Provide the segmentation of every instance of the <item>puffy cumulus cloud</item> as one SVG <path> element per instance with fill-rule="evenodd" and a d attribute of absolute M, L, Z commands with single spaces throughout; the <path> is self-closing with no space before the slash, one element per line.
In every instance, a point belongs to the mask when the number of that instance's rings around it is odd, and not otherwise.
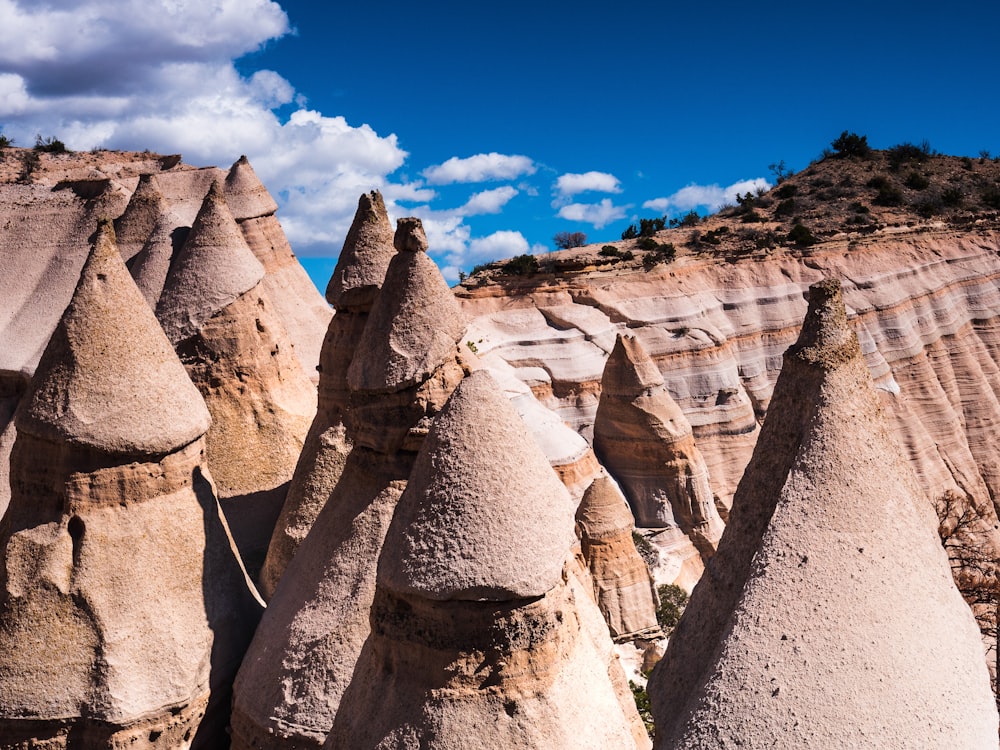
<path fill-rule="evenodd" d="M 671 211 L 686 211 L 705 206 L 709 211 L 716 211 L 724 205 L 735 203 L 736 196 L 760 190 L 767 190 L 772 186 L 765 178 L 756 178 L 740 181 L 726 187 L 721 187 L 717 184 L 707 185 L 689 185 L 669 196 L 646 201 L 642 204 L 644 208 L 664 213 Z"/>
<path fill-rule="evenodd" d="M 421 184 L 389 179 L 408 157 L 394 135 L 380 135 L 368 126 L 306 108 L 302 103 L 284 122 L 272 110 L 299 101 L 293 85 L 276 71 L 260 70 L 245 78 L 236 69 L 232 60 L 289 31 L 288 19 L 278 4 L 269 0 L 84 0 L 38 3 L 21 0 L 0 0 L 0 117 L 5 133 L 20 143 L 31 143 L 36 133 L 56 135 L 72 149 L 100 147 L 182 153 L 188 163 L 227 165 L 244 152 L 280 204 L 282 223 L 299 254 L 336 254 L 351 223 L 358 195 L 376 187 L 400 200 L 431 200 L 435 195 Z"/>
<path fill-rule="evenodd" d="M 518 190 L 510 186 L 502 187 L 473 194 L 463 206 L 455 211 L 461 215 L 470 216 L 500 213 L 505 205 L 518 194 Z"/>
<path fill-rule="evenodd" d="M 483 182 L 497 180 L 512 180 L 524 175 L 534 174 L 537 169 L 530 157 L 519 155 L 507 155 L 491 152 L 486 154 L 479 154 L 464 158 L 453 157 L 441 164 L 429 167 L 422 172 L 422 176 L 431 184 L 436 185 Z"/>
<path fill-rule="evenodd" d="M 619 181 L 613 174 L 595 171 L 591 171 L 581 174 L 567 173 L 558 177 L 554 185 L 554 189 L 560 197 L 566 198 L 588 191 L 608 193 L 620 193 L 622 189 Z"/>
<path fill-rule="evenodd" d="M 606 198 L 595 204 L 571 203 L 560 208 L 557 215 L 561 218 L 573 221 L 588 223 L 599 229 L 614 221 L 625 218 L 631 205 L 617 206 L 612 203 L 611 199 Z"/>

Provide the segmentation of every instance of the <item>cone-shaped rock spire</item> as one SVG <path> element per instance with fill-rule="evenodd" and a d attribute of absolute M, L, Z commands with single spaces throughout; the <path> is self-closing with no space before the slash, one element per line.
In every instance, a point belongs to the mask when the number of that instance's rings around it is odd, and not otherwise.
<path fill-rule="evenodd" d="M 135 254 L 129 263 L 129 270 L 136 284 L 152 309 L 155 310 L 163 290 L 174 254 L 179 251 L 189 230 L 175 211 L 168 209 L 159 219 L 139 252 Z"/>
<path fill-rule="evenodd" d="M 577 526 L 581 541 L 581 551 L 593 581 L 595 598 L 614 638 L 620 640 L 642 636 L 660 635 L 660 628 L 656 619 L 656 604 L 649 569 L 637 550 L 632 535 L 634 520 L 626 500 L 613 480 L 603 473 L 596 478 L 585 492 L 576 513 Z"/>
<path fill-rule="evenodd" d="M 230 686 L 260 612 L 226 530 L 204 462 L 204 436 L 209 414 L 127 271 L 115 245 L 111 224 L 102 223 L 74 295 L 43 355 L 26 398 L 16 415 L 17 435 L 10 461 L 12 496 L 0 528 L 0 742 L 5 747 L 78 747 L 216 748 L 225 742 Z"/>
<path fill-rule="evenodd" d="M 264 277 L 264 268 L 250 250 L 226 203 L 222 183 L 216 179 L 205 198 L 193 226 L 172 265 L 156 310 L 157 316 L 171 341 L 175 343 L 195 333 L 207 319 L 257 284 Z"/>
<path fill-rule="evenodd" d="M 532 440 L 522 420 L 485 370 L 467 377 L 452 396 L 449 409 L 438 416 L 413 471 L 390 530 L 380 564 L 380 582 L 397 592 L 438 600 L 466 599 L 499 601 L 540 596 L 557 584 L 567 551 L 573 543 L 571 503 L 564 488 L 542 452 Z"/>
<path fill-rule="evenodd" d="M 110 220 L 100 223 L 94 245 L 73 296 L 37 368 L 37 374 L 24 400 L 18 423 L 37 436 L 121 454 L 162 454 L 194 441 L 208 430 L 209 416 L 202 400 L 124 266 L 118 252 Z"/>
<path fill-rule="evenodd" d="M 983 661 L 979 634 L 969 610 L 954 585 L 943 549 L 916 509 L 923 502 L 911 472 L 886 429 L 872 381 L 846 317 L 838 282 L 826 281 L 810 287 L 809 310 L 798 342 L 787 351 L 755 452 L 736 493 L 729 525 L 649 685 L 659 749 L 745 746 L 755 748 L 849 747 L 997 748 L 997 716 Z"/>
<path fill-rule="evenodd" d="M 276 202 L 260 181 L 245 155 L 242 155 L 231 167 L 225 180 L 225 194 L 227 203 L 234 217 L 238 221 L 270 215 L 275 213 L 278 207 Z"/>
<path fill-rule="evenodd" d="M 576 602 L 561 572 L 569 555 L 573 509 L 569 496 L 512 407 L 487 372 L 480 369 L 460 384 L 428 435 L 388 533 L 378 573 L 378 588 L 372 610 L 372 630 L 324 748 L 362 750 L 375 747 L 482 748 L 635 748 L 631 727 L 607 674 L 607 666 L 585 634 Z"/>
<path fill-rule="evenodd" d="M 638 527 L 667 529 L 660 541 L 672 553 L 686 557 L 692 543 L 705 560 L 712 555 L 723 528 L 709 484 L 707 467 L 694 441 L 690 424 L 667 390 L 660 372 L 636 337 L 620 334 L 602 375 L 602 391 L 594 426 L 594 447 L 598 457 L 620 484 L 633 509 Z"/>
<path fill-rule="evenodd" d="M 366 370 L 368 390 L 349 381 L 349 407 L 344 414 L 346 439 L 352 446 L 339 479 L 309 532 L 279 580 L 236 683 L 233 718 L 233 749 L 321 747 L 370 630 L 369 612 L 374 599 L 376 566 L 388 526 L 430 423 L 469 368 L 457 343 L 465 326 L 452 329 L 451 345 L 430 351 L 398 350 L 398 358 L 385 358 L 380 365 L 393 370 Z M 365 326 L 363 346 L 383 352 L 397 325 L 410 325 L 415 310 L 419 320 L 449 321 L 456 315 L 455 302 L 435 264 L 424 253 L 400 252 L 393 257 L 386 275 L 397 282 L 383 286 Z M 420 373 L 411 385 L 388 390 L 385 386 L 397 371 Z M 400 317 L 393 317 L 389 310 L 400 310 Z M 409 357 L 420 363 L 410 368 Z"/>
<path fill-rule="evenodd" d="M 399 253 L 389 266 L 379 299 L 366 324 L 365 332 L 349 368 L 348 379 L 352 389 L 389 392 L 400 390 L 422 382 L 438 364 L 451 353 L 466 324 L 458 304 L 435 264 L 426 253 L 427 243 L 419 218 L 399 219 L 394 244 Z"/>
<path fill-rule="evenodd" d="M 262 594 L 269 600 L 279 579 L 338 482 L 351 447 L 343 420 L 349 397 L 347 374 L 357 342 L 363 333 L 370 309 L 382 285 L 389 262 L 395 254 L 392 230 L 380 192 L 373 191 L 360 197 L 357 211 L 330 282 L 331 300 L 336 308 L 336 313 L 329 325 L 320 354 L 318 408 L 295 469 L 288 493 L 272 535 L 260 580 Z"/>
<path fill-rule="evenodd" d="M 167 209 L 168 204 L 159 187 L 153 174 L 144 174 L 140 176 L 138 184 L 123 213 L 115 222 L 115 228 L 119 251 L 126 262 L 139 252 Z"/>
<path fill-rule="evenodd" d="M 389 263 L 395 254 L 393 239 L 394 235 L 381 194 L 374 190 L 360 196 L 357 210 L 326 291 L 327 300 L 338 310 L 347 310 L 360 307 L 370 309 L 384 280 Z"/>

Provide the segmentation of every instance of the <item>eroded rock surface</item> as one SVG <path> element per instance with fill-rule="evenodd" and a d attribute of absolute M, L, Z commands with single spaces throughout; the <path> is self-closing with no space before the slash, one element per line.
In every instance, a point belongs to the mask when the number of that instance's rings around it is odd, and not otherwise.
<path fill-rule="evenodd" d="M 457 341 L 465 325 L 459 309 L 436 265 L 423 250 L 427 246 L 413 239 L 424 235 L 416 220 L 400 220 L 394 240 L 396 249 L 354 355 L 349 373 L 357 367 L 363 378 L 348 377 L 349 407 L 344 415 L 347 438 L 353 446 L 334 490 L 277 585 L 237 679 L 233 715 L 233 748 L 289 748 L 320 747 L 325 740 L 370 629 L 369 614 L 375 594 L 375 571 L 385 534 L 430 423 L 468 370 Z M 409 346 L 388 357 L 386 340 L 400 333 Z M 441 335 L 452 335 L 450 347 L 441 346 Z M 400 380 L 401 371 L 413 376 Z M 405 351 L 414 361 L 403 361 Z M 426 357 L 433 350 L 437 360 Z"/>
<path fill-rule="evenodd" d="M 811 286 L 808 312 L 797 343 L 787 351 L 758 445 L 734 499 L 729 525 L 649 684 L 659 748 L 861 746 L 938 748 L 997 747 L 997 715 L 975 622 L 953 583 L 945 555 L 924 514 L 928 505 L 885 422 L 874 385 L 856 337 L 849 327 L 838 283 L 829 281 Z"/>
<path fill-rule="evenodd" d="M 343 419 L 349 400 L 347 373 L 355 350 L 395 250 L 393 246 L 393 233 L 381 194 L 373 191 L 360 197 L 357 211 L 329 284 L 327 295 L 336 312 L 327 331 L 320 356 L 318 408 L 293 474 L 288 493 L 274 529 L 260 579 L 262 593 L 267 599 L 272 595 L 279 579 L 338 482 L 351 449 Z"/>
<path fill-rule="evenodd" d="M 230 685 L 260 612 L 223 521 L 204 458 L 204 435 L 211 421 L 206 407 L 121 260 L 109 221 L 102 225 L 71 301 L 54 332 L 15 417 L 18 432 L 11 459 L 12 502 L 0 526 L 0 734 L 6 747 L 220 747 L 225 741 Z"/>
<path fill-rule="evenodd" d="M 429 748 L 635 748 L 631 725 L 606 674 L 607 664 L 586 635 L 564 567 L 572 540 L 573 502 L 511 406 L 487 373 L 479 370 L 462 383 L 432 427 L 390 527 L 378 569 L 378 584 L 371 616 L 372 628 L 324 748 L 424 747 Z"/>

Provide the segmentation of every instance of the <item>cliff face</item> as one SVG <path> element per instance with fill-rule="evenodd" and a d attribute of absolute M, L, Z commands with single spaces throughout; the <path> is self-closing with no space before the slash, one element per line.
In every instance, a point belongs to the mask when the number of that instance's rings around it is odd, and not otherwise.
<path fill-rule="evenodd" d="M 767 411 L 784 350 L 793 342 L 806 307 L 806 286 L 824 277 L 841 279 L 849 317 L 890 422 L 928 496 L 935 499 L 950 490 L 990 505 L 1000 490 L 1000 466 L 993 450 L 1000 425 L 1000 371 L 997 366 L 1000 340 L 1000 234 L 990 230 L 966 232 L 930 229 L 824 242 L 809 249 L 734 259 L 687 253 L 668 264 L 599 270 L 592 266 L 577 273 L 488 282 L 458 290 L 460 300 L 473 321 L 470 333 L 481 352 L 499 354 L 549 407 L 589 438 L 594 426 L 602 371 L 617 332 L 628 329 L 642 344 L 661 370 L 669 392 L 691 423 L 696 443 L 707 463 L 713 491 L 727 507 L 759 434 L 759 422 Z"/>

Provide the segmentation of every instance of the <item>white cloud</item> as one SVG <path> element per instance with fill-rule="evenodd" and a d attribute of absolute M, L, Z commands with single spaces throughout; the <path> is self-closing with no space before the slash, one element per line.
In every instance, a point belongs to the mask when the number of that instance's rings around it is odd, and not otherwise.
<path fill-rule="evenodd" d="M 501 230 L 484 237 L 471 239 L 463 248 L 454 247 L 441 258 L 442 273 L 449 282 L 459 281 L 459 271 L 477 264 L 520 255 L 532 251 L 538 251 L 538 246 L 529 249 L 529 243 L 519 231 Z M 540 251 L 545 252 L 543 247 Z"/>
<path fill-rule="evenodd" d="M 621 186 L 619 180 L 612 174 L 595 171 L 590 171 L 582 174 L 567 173 L 560 176 L 556 181 L 554 187 L 560 196 L 569 197 L 584 192 L 590 191 L 608 193 L 621 193 Z"/>
<path fill-rule="evenodd" d="M 716 184 L 708 185 L 688 185 L 670 196 L 648 200 L 642 204 L 644 208 L 664 213 L 670 210 L 685 211 L 704 206 L 711 211 L 716 211 L 724 205 L 735 203 L 736 195 L 768 189 L 772 186 L 763 177 L 734 183 L 724 188 Z"/>
<path fill-rule="evenodd" d="M 497 180 L 511 180 L 524 175 L 534 174 L 537 170 L 533 162 L 529 157 L 521 155 L 506 155 L 493 152 L 485 154 L 479 154 L 466 158 L 452 157 L 443 163 L 423 170 L 422 174 L 430 184 L 439 185 L 458 183 L 470 183 Z"/>
<path fill-rule="evenodd" d="M 518 190 L 509 186 L 502 187 L 473 194 L 463 206 L 455 211 L 461 215 L 470 216 L 500 213 L 503 207 L 514 197 L 518 194 Z"/>
<path fill-rule="evenodd" d="M 614 221 L 625 218 L 627 210 L 631 206 L 617 206 L 612 203 L 611 199 L 605 198 L 597 204 L 572 203 L 561 207 L 557 215 L 561 218 L 590 224 L 599 229 Z"/>

